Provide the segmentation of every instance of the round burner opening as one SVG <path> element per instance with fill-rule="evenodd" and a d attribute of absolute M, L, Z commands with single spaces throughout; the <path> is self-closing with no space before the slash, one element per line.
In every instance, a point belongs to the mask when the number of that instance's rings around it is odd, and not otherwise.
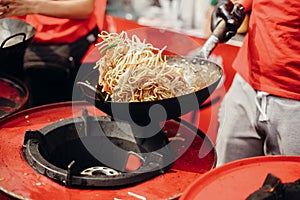
<path fill-rule="evenodd" d="M 118 160 L 118 155 L 114 155 L 114 152 L 110 152 L 106 151 L 105 152 L 101 152 L 102 141 L 107 139 L 117 146 L 125 151 L 139 152 L 142 147 L 138 147 L 135 143 L 118 138 L 109 137 L 105 138 L 102 136 L 89 136 L 87 137 L 79 138 L 63 142 L 58 145 L 55 144 L 39 145 L 39 151 L 42 157 L 50 163 L 55 166 L 62 169 L 67 170 L 71 162 L 75 161 L 73 168 L 73 175 L 80 175 L 85 169 L 97 166 L 111 168 L 111 167 L 104 163 L 98 158 L 104 153 L 108 153 L 112 159 L 111 161 L 117 164 L 121 164 L 119 158 Z M 95 175 L 106 175 L 104 174 L 92 174 Z M 89 151 L 91 148 L 93 152 Z M 96 153 L 96 155 L 92 155 Z M 118 167 L 121 168 L 121 166 Z"/>
<path fill-rule="evenodd" d="M 96 117 L 84 116 L 82 117 L 63 120 L 49 125 L 39 130 L 34 130 L 26 131 L 22 150 L 24 157 L 28 164 L 38 172 L 68 187 L 117 187 L 130 185 L 147 180 L 166 172 L 172 165 L 164 166 L 164 156 L 155 152 L 148 154 L 146 158 L 143 153 L 147 153 L 147 149 L 135 142 L 135 139 L 128 124 L 123 122 L 112 121 L 104 117 Z"/>

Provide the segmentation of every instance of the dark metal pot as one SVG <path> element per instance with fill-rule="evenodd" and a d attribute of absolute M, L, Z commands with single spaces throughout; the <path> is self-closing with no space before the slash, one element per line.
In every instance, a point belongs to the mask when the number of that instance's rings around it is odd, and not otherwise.
<path fill-rule="evenodd" d="M 0 72 L 6 74 L 14 76 L 21 79 L 22 70 L 23 66 L 23 59 L 25 50 L 32 40 L 36 32 L 35 28 L 29 24 L 21 20 L 9 18 L 0 19 L 0 64 L 1 62 L 0 68 Z"/>

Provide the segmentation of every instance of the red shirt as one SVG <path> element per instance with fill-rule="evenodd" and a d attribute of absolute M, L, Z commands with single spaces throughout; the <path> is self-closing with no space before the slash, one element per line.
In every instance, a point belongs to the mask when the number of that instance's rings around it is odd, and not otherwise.
<path fill-rule="evenodd" d="M 299 0 L 253 0 L 251 16 L 250 17 L 248 32 L 244 39 L 243 44 L 233 64 L 234 69 L 240 74 L 241 74 L 254 89 L 266 92 L 273 95 L 299 100 L 300 100 L 300 25 L 300 5 Z"/>
<path fill-rule="evenodd" d="M 97 26 L 95 15 L 90 16 L 88 19 L 83 20 L 63 19 L 55 18 L 39 15 L 28 15 L 25 21 L 31 25 L 36 28 L 36 33 L 34 38 L 34 42 L 46 44 L 47 43 L 55 44 L 64 43 L 70 43 L 84 36 L 93 29 Z"/>
<path fill-rule="evenodd" d="M 34 37 L 34 42 L 39 43 L 45 44 L 50 43 L 52 44 L 69 43 L 73 42 L 82 37 L 86 35 L 93 29 L 98 25 L 99 29 L 102 29 L 104 18 L 106 4 L 106 0 L 95 0 L 95 10 L 93 14 L 89 18 L 82 20 L 70 19 L 66 19 L 56 18 L 39 15 L 28 15 L 21 18 L 31 25 L 36 28 L 36 33 Z"/>

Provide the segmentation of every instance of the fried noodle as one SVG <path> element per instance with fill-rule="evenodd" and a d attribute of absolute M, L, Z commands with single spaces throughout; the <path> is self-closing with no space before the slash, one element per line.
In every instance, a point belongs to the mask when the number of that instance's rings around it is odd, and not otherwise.
<path fill-rule="evenodd" d="M 167 63 L 166 58 L 162 54 L 166 47 L 162 48 L 163 49 L 156 48 L 151 44 L 142 41 L 134 34 L 130 39 L 125 31 L 121 32 L 120 34 L 102 31 L 99 35 L 103 42 L 96 44 L 101 52 L 106 54 L 95 64 L 100 73 L 98 83 L 101 88 L 101 92 L 105 92 L 108 98 L 110 97 L 112 101 L 119 102 L 138 102 L 160 100 L 174 97 L 186 94 L 192 92 L 193 88 L 189 84 L 184 78 L 184 72 L 182 67 L 175 67 Z"/>

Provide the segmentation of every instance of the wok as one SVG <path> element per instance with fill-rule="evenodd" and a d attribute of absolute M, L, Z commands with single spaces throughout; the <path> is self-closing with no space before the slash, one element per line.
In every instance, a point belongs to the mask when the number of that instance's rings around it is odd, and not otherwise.
<path fill-rule="evenodd" d="M 219 25 L 206 41 L 197 56 L 167 56 L 167 61 L 170 62 L 180 63 L 181 62 L 185 64 L 192 65 L 195 70 L 195 74 L 199 70 L 204 67 L 213 71 L 215 76 L 211 77 L 208 77 L 206 86 L 194 92 L 180 96 L 161 100 L 140 102 L 114 102 L 110 100 L 105 100 L 105 94 L 100 92 L 101 90 L 95 87 L 98 83 L 98 76 L 99 78 L 98 70 L 93 71 L 86 76 L 83 80 L 77 82 L 85 99 L 103 112 L 116 119 L 128 121 L 140 125 L 145 126 L 150 123 L 155 123 L 170 119 L 174 119 L 194 110 L 199 110 L 200 106 L 212 93 L 216 88 L 221 79 L 223 72 L 222 68 L 218 65 L 206 59 L 219 42 L 222 35 L 225 30 L 225 23 L 221 22 Z"/>
<path fill-rule="evenodd" d="M 23 62 L 23 58 L 25 50 L 32 40 L 36 32 L 35 28 L 29 24 L 21 20 L 9 18 L 0 19 L 0 64 L 1 62 L 0 68 L 0 72 L 11 75 L 17 75 L 22 72 Z"/>
<path fill-rule="evenodd" d="M 5 19 L 0 19 L 0 49 L 1 53 L 3 52 L 7 52 L 10 50 L 14 49 L 18 49 L 17 47 L 22 44 L 28 44 L 29 41 L 33 38 L 36 31 L 34 27 L 27 23 L 21 20 L 9 18 L 3 18 Z M 0 57 L 3 57 L 2 53 Z"/>

